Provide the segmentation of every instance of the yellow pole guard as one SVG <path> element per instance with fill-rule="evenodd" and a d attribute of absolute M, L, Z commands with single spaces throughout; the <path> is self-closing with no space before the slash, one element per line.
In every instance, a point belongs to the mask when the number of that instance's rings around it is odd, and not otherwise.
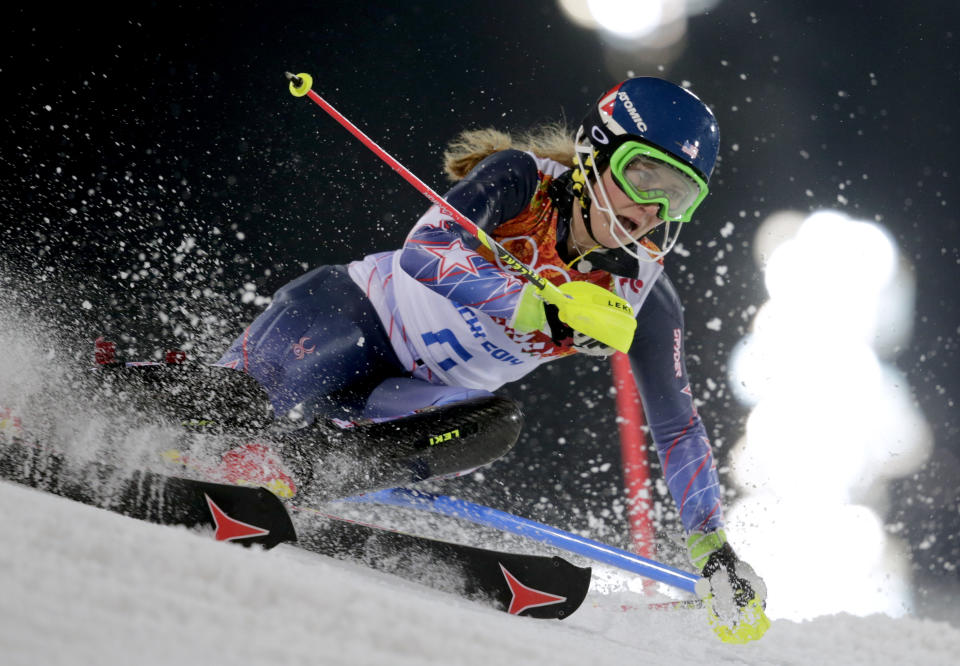
<path fill-rule="evenodd" d="M 486 248 L 496 253 L 497 249 L 493 247 L 493 243 L 491 240 L 483 230 L 479 228 L 477 228 L 476 236 Z"/>
<path fill-rule="evenodd" d="M 545 289 L 539 293 L 544 300 L 557 306 L 559 318 L 570 327 L 624 353 L 629 350 L 637 324 L 632 308 L 627 301 L 614 293 L 597 285 L 584 281 L 571 281 L 556 287 L 549 283 L 552 289 Z"/>
<path fill-rule="evenodd" d="M 301 85 L 296 86 L 293 79 L 290 80 L 289 87 L 291 94 L 297 97 L 303 97 L 311 90 L 313 82 L 311 75 L 304 73 L 300 73 L 295 76 L 301 81 Z"/>

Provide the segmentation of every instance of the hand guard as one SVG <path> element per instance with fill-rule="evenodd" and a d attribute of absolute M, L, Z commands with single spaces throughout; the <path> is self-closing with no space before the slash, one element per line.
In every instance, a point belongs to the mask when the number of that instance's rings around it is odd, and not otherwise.
<path fill-rule="evenodd" d="M 765 584 L 749 565 L 738 559 L 722 530 L 710 533 L 692 533 L 688 539 L 688 549 L 692 561 L 703 577 L 696 583 L 696 593 L 703 601 L 708 611 L 708 620 L 713 630 L 723 642 L 740 644 L 761 638 L 771 625 L 764 612 L 767 593 Z"/>
<path fill-rule="evenodd" d="M 558 307 L 545 303 L 544 308 L 546 319 L 546 327 L 542 330 L 550 336 L 554 344 L 563 347 L 572 347 L 581 353 L 593 356 L 605 357 L 613 354 L 616 350 L 602 342 L 573 329 L 559 319 Z"/>
<path fill-rule="evenodd" d="M 555 305 L 542 301 L 534 285 L 527 285 L 523 291 L 514 318 L 512 327 L 521 332 L 540 330 L 549 336 L 555 345 L 562 347 L 574 347 L 578 352 L 594 356 L 609 356 L 617 350 L 604 343 L 574 329 L 560 319 L 559 308 Z"/>

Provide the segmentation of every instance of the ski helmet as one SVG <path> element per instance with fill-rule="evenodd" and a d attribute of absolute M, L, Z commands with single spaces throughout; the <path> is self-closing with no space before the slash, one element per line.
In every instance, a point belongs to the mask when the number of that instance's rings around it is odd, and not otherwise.
<path fill-rule="evenodd" d="M 574 175 L 589 234 L 593 235 L 588 215 L 591 199 L 608 218 L 611 234 L 628 254 L 644 261 L 657 260 L 672 249 L 683 223 L 689 220 L 708 192 L 707 184 L 714 167 L 719 147 L 719 131 L 715 117 L 708 107 L 692 93 L 668 81 L 651 77 L 639 77 L 623 81 L 605 94 L 589 110 L 576 134 L 577 171 Z M 616 217 L 600 175 L 610 166 L 614 182 L 632 199 L 638 203 L 659 205 L 658 216 L 663 220 L 664 240 L 661 250 L 640 249 L 638 241 L 626 244 L 620 238 L 630 238 L 630 233 Z"/>

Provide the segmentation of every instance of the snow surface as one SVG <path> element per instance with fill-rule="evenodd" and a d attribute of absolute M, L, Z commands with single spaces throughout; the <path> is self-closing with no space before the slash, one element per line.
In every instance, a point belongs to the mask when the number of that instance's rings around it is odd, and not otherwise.
<path fill-rule="evenodd" d="M 563 622 L 516 617 L 396 578 L 285 546 L 268 551 L 215 542 L 206 535 L 179 528 L 147 524 L 10 483 L 0 483 L 0 662 L 6 666 L 74 664 L 398 664 L 489 665 L 494 664 L 779 664 L 955 664 L 960 650 L 960 631 L 948 624 L 911 618 L 831 616 L 801 623 L 778 619 L 762 641 L 743 646 L 726 646 L 713 637 L 699 611 L 647 611 L 642 596 L 624 591 L 608 594 L 592 590 L 580 610 Z"/>

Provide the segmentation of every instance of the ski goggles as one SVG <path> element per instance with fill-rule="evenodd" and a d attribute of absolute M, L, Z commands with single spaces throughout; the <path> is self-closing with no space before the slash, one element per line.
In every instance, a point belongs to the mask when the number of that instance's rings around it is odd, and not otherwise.
<path fill-rule="evenodd" d="M 629 140 L 615 150 L 610 160 L 611 173 L 618 186 L 634 201 L 641 204 L 659 204 L 658 217 L 666 221 L 687 222 L 708 193 L 709 189 L 705 180 L 689 166 L 665 152 L 649 145 Z"/>

